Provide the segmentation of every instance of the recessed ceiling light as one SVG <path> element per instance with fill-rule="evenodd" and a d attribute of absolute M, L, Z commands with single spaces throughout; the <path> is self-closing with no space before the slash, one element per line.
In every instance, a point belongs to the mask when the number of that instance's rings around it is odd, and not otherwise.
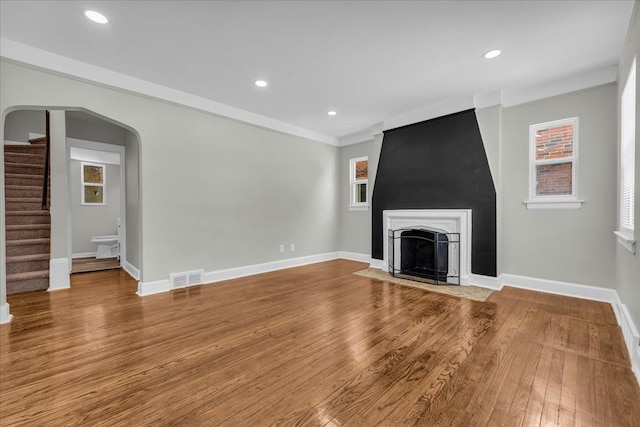
<path fill-rule="evenodd" d="M 101 24 L 105 24 L 109 21 L 108 20 L 104 15 L 98 12 L 92 10 L 88 10 L 84 12 L 84 13 L 86 17 L 94 22 Z"/>
<path fill-rule="evenodd" d="M 262 80 L 257 80 L 253 83 L 257 86 L 260 87 L 265 87 L 269 84 L 266 81 Z"/>
<path fill-rule="evenodd" d="M 488 59 L 490 59 L 495 58 L 501 54 L 501 50 L 497 49 L 493 49 L 483 54 L 483 58 Z"/>
<path fill-rule="evenodd" d="M 335 111 L 328 111 L 327 115 L 328 114 L 330 116 L 334 116 L 338 113 Z"/>

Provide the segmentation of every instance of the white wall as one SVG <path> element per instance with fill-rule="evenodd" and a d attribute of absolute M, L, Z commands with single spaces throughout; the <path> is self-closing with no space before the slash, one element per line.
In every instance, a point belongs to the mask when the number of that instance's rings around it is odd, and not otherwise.
<path fill-rule="evenodd" d="M 82 205 L 81 200 L 81 161 L 75 160 L 70 160 L 70 176 L 71 192 L 70 196 L 71 202 L 72 244 L 72 254 L 79 254 L 96 252 L 96 245 L 90 241 L 93 236 L 117 234 L 117 223 L 120 215 L 121 191 L 120 165 L 106 165 L 106 205 Z"/>
<path fill-rule="evenodd" d="M 296 257 L 337 251 L 339 162 L 337 147 L 265 129 L 206 113 L 2 61 L 0 70 L 1 108 L 3 114 L 19 106 L 64 106 L 68 108 L 84 108 L 134 128 L 140 135 L 140 167 L 142 226 L 142 281 L 165 280 L 170 273 L 201 268 L 211 271 Z M 296 251 L 279 254 L 279 244 L 295 243 Z"/>
<path fill-rule="evenodd" d="M 502 159 L 500 172 L 502 193 L 502 248 L 504 273 L 610 288 L 614 287 L 614 236 L 616 201 L 615 197 L 616 133 L 616 84 L 609 84 L 504 109 L 502 116 Z M 586 201 L 580 210 L 528 210 L 522 202 L 528 198 L 529 138 L 529 125 L 576 116 L 580 118 L 579 130 L 578 197 Z"/>
<path fill-rule="evenodd" d="M 620 110 L 620 98 L 634 57 L 636 57 L 636 122 L 635 171 L 635 215 L 634 219 L 635 225 L 636 253 L 633 255 L 620 245 L 615 243 L 615 286 L 623 302 L 627 307 L 636 327 L 640 328 L 640 120 L 639 116 L 640 110 L 640 4 L 636 2 L 626 42 L 619 62 L 618 85 L 617 104 L 616 111 Z M 618 191 L 614 191 L 617 198 Z M 617 146 L 619 151 L 619 141 Z"/>

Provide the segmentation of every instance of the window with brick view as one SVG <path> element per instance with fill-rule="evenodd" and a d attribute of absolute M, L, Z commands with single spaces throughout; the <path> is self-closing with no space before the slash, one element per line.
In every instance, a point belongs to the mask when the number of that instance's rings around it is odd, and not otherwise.
<path fill-rule="evenodd" d="M 536 131 L 536 161 L 555 160 L 569 158 L 573 157 L 573 125 L 564 125 L 543 129 Z M 563 163 L 541 164 L 536 165 L 536 196 L 557 195 L 572 195 L 572 162 L 561 162 Z"/>
<path fill-rule="evenodd" d="M 360 208 L 364 209 L 368 208 L 368 157 L 358 157 L 350 160 L 350 203 L 349 205 L 350 209 L 356 209 Z"/>
<path fill-rule="evenodd" d="M 538 124 L 530 126 L 530 188 L 529 201 L 534 202 L 565 201 L 576 200 L 577 154 L 578 132 L 578 117 Z"/>

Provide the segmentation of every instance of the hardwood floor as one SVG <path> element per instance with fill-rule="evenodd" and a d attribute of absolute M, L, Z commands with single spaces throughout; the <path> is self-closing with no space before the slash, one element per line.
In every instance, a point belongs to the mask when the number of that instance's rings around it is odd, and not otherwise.
<path fill-rule="evenodd" d="M 121 269 L 73 276 L 71 289 L 9 296 L 14 322 L 0 326 L 0 426 L 29 426 L 255 426 L 259 425 L 366 426 L 422 425 L 427 426 L 517 426 L 521 425 L 640 426 L 640 391 L 610 305 L 510 288 L 495 293 L 483 303 L 391 284 L 351 274 L 365 267 L 362 263 L 338 260 L 141 298 L 135 295 L 136 283 Z"/>
<path fill-rule="evenodd" d="M 88 258 L 73 258 L 72 261 L 72 273 L 82 273 L 106 270 L 116 269 L 120 268 L 120 260 L 117 258 L 108 258 L 104 259 Z"/>

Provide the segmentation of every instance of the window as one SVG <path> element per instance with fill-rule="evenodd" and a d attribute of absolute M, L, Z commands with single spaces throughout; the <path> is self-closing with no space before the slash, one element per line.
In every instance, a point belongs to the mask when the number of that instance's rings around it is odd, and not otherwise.
<path fill-rule="evenodd" d="M 619 171 L 619 229 L 615 233 L 618 238 L 618 242 L 631 252 L 635 253 L 634 223 L 635 187 L 635 147 L 636 87 L 636 60 L 634 59 L 621 96 L 620 123 L 620 148 Z"/>
<path fill-rule="evenodd" d="M 349 206 L 350 210 L 364 210 L 368 209 L 368 157 L 358 157 L 350 160 L 350 202 Z"/>
<path fill-rule="evenodd" d="M 532 125 L 529 132 L 530 162 L 530 175 L 529 198 L 526 202 L 528 209 L 577 209 L 581 207 L 582 200 L 577 199 L 577 171 L 579 118 L 572 118 Z"/>
<path fill-rule="evenodd" d="M 81 201 L 82 205 L 106 205 L 105 185 L 106 181 L 106 170 L 105 165 L 85 162 L 81 162 Z"/>

